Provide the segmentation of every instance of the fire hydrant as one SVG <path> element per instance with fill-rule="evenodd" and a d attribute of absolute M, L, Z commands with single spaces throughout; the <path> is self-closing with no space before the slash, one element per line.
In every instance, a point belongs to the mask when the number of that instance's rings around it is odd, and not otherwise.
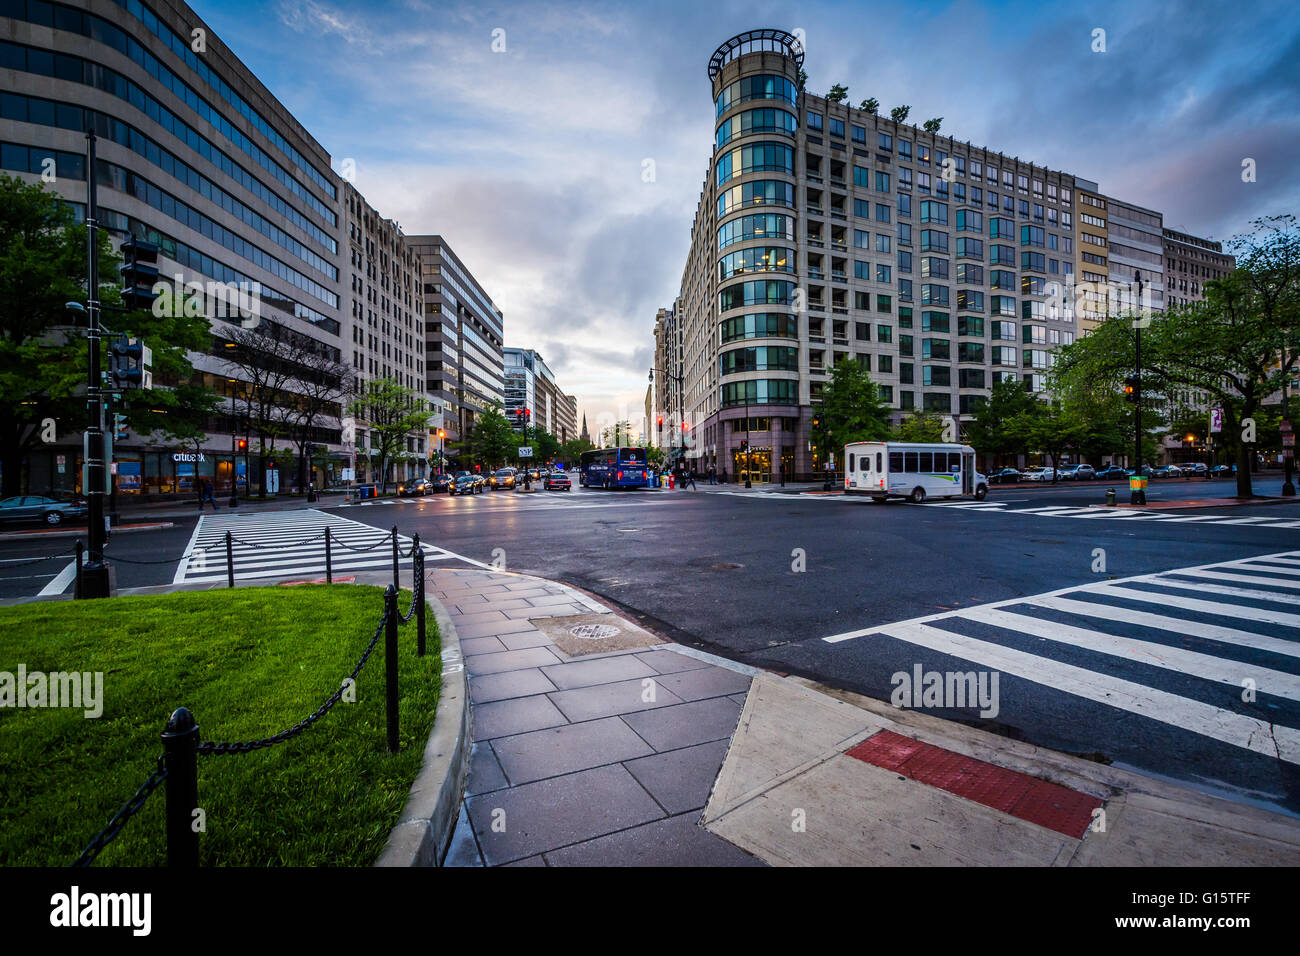
<path fill-rule="evenodd" d="M 1114 488 L 1107 488 L 1106 497 L 1106 502 L 1107 506 L 1116 506 L 1116 494 Z"/>

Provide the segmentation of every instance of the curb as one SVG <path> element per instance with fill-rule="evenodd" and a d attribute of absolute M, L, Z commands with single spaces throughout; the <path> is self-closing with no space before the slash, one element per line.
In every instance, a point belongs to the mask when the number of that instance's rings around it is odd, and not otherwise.
<path fill-rule="evenodd" d="M 421 769 L 412 785 L 403 811 L 375 865 L 379 867 L 440 866 L 456 824 L 468 767 L 469 731 L 470 716 L 467 683 L 457 632 L 444 605 L 434 596 L 426 595 L 426 604 L 432 608 L 439 628 L 442 666 L 442 685 L 434 724 L 427 742 Z"/>
<path fill-rule="evenodd" d="M 12 532 L 0 533 L 0 542 L 24 540 L 42 540 L 59 538 L 80 537 L 85 536 L 88 531 L 85 527 L 54 531 Z M 174 522 L 156 522 L 147 524 L 121 525 L 110 529 L 110 534 L 124 533 L 157 530 L 174 527 Z"/>

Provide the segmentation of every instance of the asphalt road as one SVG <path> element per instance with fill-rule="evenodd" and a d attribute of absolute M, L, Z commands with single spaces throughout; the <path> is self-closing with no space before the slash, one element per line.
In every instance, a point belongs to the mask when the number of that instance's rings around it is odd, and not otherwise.
<path fill-rule="evenodd" d="M 1117 579 L 1300 551 L 1300 506 L 1289 504 L 1162 512 L 1154 519 L 1084 508 L 1104 501 L 1105 486 L 1087 483 L 1052 488 L 995 488 L 984 506 L 874 504 L 860 499 L 720 490 L 493 494 L 325 509 L 327 514 L 384 531 L 392 525 L 444 550 L 445 567 L 468 559 L 571 583 L 616 603 L 670 638 L 754 665 L 793 673 L 887 701 L 901 672 L 999 670 L 998 714 L 982 719 L 973 708 L 932 710 L 1019 739 L 1177 779 L 1230 797 L 1300 813 L 1300 775 L 1289 743 L 1300 720 L 1300 633 L 1300 596 L 1281 567 L 1251 572 L 1280 585 L 1234 585 L 1264 599 L 1206 593 L 1203 585 L 1233 590 L 1233 582 L 1174 576 L 1170 589 L 1144 581 L 1094 599 L 1115 619 L 1105 620 L 1018 600 Z M 119 588 L 171 582 L 198 520 L 192 516 L 163 531 L 113 536 Z M 0 543 L 0 598 L 35 594 L 63 564 L 22 568 L 17 562 L 71 546 L 65 541 Z M 1149 502 L 1232 495 L 1231 482 L 1153 482 Z M 965 616 L 973 606 L 1006 601 L 1029 629 L 1003 629 Z M 1034 622 L 1086 629 L 1082 645 L 1034 634 Z M 1141 640 L 1146 656 L 1103 651 L 1085 641 Z M 1245 633 L 1239 646 L 1196 634 L 1208 625 Z M 1142 614 L 1181 614 L 1186 628 L 1152 628 Z M 1245 741 L 1224 728 L 1225 722 L 1265 728 Z M 1241 680 L 1261 674 L 1254 700 L 1242 701 Z M 1130 707 L 1115 704 L 1135 687 L 1152 691 Z M 896 623 L 934 615 L 930 627 L 900 629 Z M 830 643 L 828 637 L 876 627 L 882 630 Z M 1081 675 L 1103 675 L 1101 688 L 1076 684 Z M 985 656 L 994 647 L 1016 656 L 1010 661 Z M 1180 597 L 1192 610 L 1161 606 Z M 260 517 L 247 510 L 238 520 L 256 524 Z M 1256 620 L 1234 616 L 1242 605 Z M 1224 603 L 1195 609 L 1206 598 Z"/>

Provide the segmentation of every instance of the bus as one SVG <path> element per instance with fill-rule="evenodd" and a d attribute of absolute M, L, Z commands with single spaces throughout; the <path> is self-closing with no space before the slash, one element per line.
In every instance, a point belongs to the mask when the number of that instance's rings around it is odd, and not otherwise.
<path fill-rule="evenodd" d="M 846 494 L 871 496 L 876 503 L 883 503 L 889 498 L 904 498 L 914 503 L 922 503 L 929 497 L 971 496 L 982 501 L 988 493 L 988 480 L 975 469 L 975 450 L 969 445 L 936 443 L 864 442 L 847 444 L 844 448 L 845 477 L 844 488 Z"/>
<path fill-rule="evenodd" d="M 645 447 L 612 447 L 583 452 L 581 457 L 579 483 L 586 487 L 614 488 L 629 487 L 649 487 L 652 481 Z"/>

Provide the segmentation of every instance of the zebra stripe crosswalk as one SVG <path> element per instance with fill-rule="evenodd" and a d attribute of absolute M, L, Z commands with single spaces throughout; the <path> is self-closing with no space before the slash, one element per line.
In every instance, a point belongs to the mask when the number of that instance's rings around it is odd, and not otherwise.
<path fill-rule="evenodd" d="M 1300 762 L 1300 550 L 1072 587 L 823 637 L 832 645 L 866 639 L 890 638 L 1173 727 L 1292 764 Z"/>
<path fill-rule="evenodd" d="M 1189 515 L 1175 512 L 1145 511 L 1138 509 L 1118 509 L 1102 505 L 1011 508 L 1000 502 L 985 502 L 979 503 L 956 501 L 930 503 L 927 507 L 993 512 L 1010 515 L 1031 515 L 1039 517 L 1133 521 L 1154 521 L 1164 523 L 1199 523 L 1248 526 L 1275 529 L 1300 529 L 1300 520 L 1289 516 L 1256 516 L 1240 517 L 1229 514 Z"/>
<path fill-rule="evenodd" d="M 290 512 L 202 516 L 173 578 L 174 584 L 225 582 L 227 577 L 225 538 L 227 531 L 232 535 L 231 555 L 236 583 L 252 580 L 323 576 L 326 569 L 325 532 L 328 527 L 331 537 L 331 564 L 334 575 L 363 570 L 381 570 L 392 567 L 391 532 L 312 508 Z M 420 543 L 426 561 L 456 561 L 479 567 L 489 566 L 424 542 Z M 412 538 L 398 533 L 399 569 L 410 569 L 412 562 Z"/>

